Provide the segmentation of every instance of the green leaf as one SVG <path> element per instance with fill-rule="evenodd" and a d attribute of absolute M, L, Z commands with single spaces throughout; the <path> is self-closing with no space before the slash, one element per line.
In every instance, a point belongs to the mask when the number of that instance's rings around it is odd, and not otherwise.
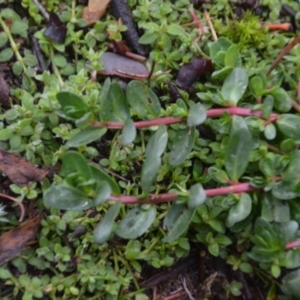
<path fill-rule="evenodd" d="M 245 69 L 239 67 L 234 69 L 233 70 L 226 78 L 223 84 L 221 91 L 222 97 L 232 105 L 236 105 L 240 99 L 241 99 L 247 88 L 248 84 L 248 75 Z"/>
<path fill-rule="evenodd" d="M 62 160 L 62 167 L 60 173 L 61 176 L 66 176 L 72 173 L 77 172 L 81 175 L 87 180 L 91 179 L 93 175 L 90 167 L 86 161 L 85 157 L 80 153 L 75 151 L 68 151 L 63 155 Z"/>
<path fill-rule="evenodd" d="M 0 141 L 7 141 L 12 136 L 14 132 L 13 129 L 9 128 L 4 128 L 0 130 Z"/>
<path fill-rule="evenodd" d="M 46 190 L 43 197 L 44 204 L 47 206 L 53 207 L 64 210 L 84 210 L 94 206 L 92 202 L 92 199 L 88 199 L 86 195 L 79 190 L 71 186 L 62 184 L 62 185 L 53 186 Z"/>
<path fill-rule="evenodd" d="M 217 41 L 212 43 L 209 48 L 210 56 L 212 59 L 215 64 L 217 55 L 220 51 L 223 51 L 225 53 L 233 44 L 230 40 L 224 37 L 220 37 Z M 219 65 L 223 66 L 224 62 L 224 59 L 223 62 L 220 64 Z M 224 57 L 225 60 L 225 55 Z"/>
<path fill-rule="evenodd" d="M 251 134 L 245 121 L 242 117 L 238 116 L 233 116 L 231 128 L 229 138 L 228 144 L 226 148 L 225 159 L 225 167 L 226 171 L 229 176 L 233 181 L 237 181 L 244 173 L 248 165 L 251 149 L 252 151 L 252 139 Z"/>
<path fill-rule="evenodd" d="M 160 102 L 155 93 L 143 83 L 141 81 L 133 80 L 127 85 L 126 94 L 127 100 L 133 111 L 135 111 L 140 119 L 147 119 L 149 113 L 153 117 L 158 117 L 160 113 L 161 107 Z"/>
<path fill-rule="evenodd" d="M 88 127 L 73 136 L 71 139 L 67 141 L 66 146 L 69 147 L 79 147 L 85 145 L 86 145 L 95 141 L 99 141 L 103 135 L 107 132 L 107 129 L 105 128 L 92 127 Z"/>
<path fill-rule="evenodd" d="M 200 103 L 195 103 L 197 104 L 193 104 L 190 109 L 189 112 L 187 119 L 187 124 L 189 127 L 194 126 L 196 126 L 202 124 L 206 119 L 207 118 L 206 111 L 205 107 Z"/>
<path fill-rule="evenodd" d="M 286 262 L 283 266 L 289 269 L 293 269 L 299 267 L 300 267 L 300 249 L 298 248 L 295 249 L 287 251 L 286 256 Z"/>
<path fill-rule="evenodd" d="M 234 67 L 225 67 L 221 69 L 213 72 L 211 76 L 214 79 L 221 79 L 225 78 L 228 74 L 232 72 L 233 68 Z"/>
<path fill-rule="evenodd" d="M 282 173 L 282 177 L 283 181 L 290 183 L 288 184 L 293 184 L 293 181 L 297 180 L 298 175 L 299 177 L 300 171 L 300 150 L 293 150 L 289 155 L 290 161 L 288 165 Z"/>
<path fill-rule="evenodd" d="M 123 145 L 127 145 L 133 142 L 136 136 L 137 131 L 135 125 L 134 126 L 134 121 L 130 118 L 128 118 L 125 122 L 122 130 L 121 137 L 121 144 Z"/>
<path fill-rule="evenodd" d="M 8 62 L 13 56 L 13 50 L 10 48 L 5 48 L 7 49 L 3 49 L 0 53 L 0 62 Z"/>
<path fill-rule="evenodd" d="M 294 187 L 291 183 L 282 181 L 277 183 L 276 183 L 272 190 L 272 192 L 273 196 L 281 200 L 289 200 L 294 199 L 299 197 L 299 195 L 297 193 L 293 192 L 293 187 Z"/>
<path fill-rule="evenodd" d="M 148 45 L 146 44 L 151 44 L 156 41 L 159 36 L 160 35 L 156 32 L 147 32 L 145 33 L 140 37 L 139 42 L 141 44 L 143 44 Z"/>
<path fill-rule="evenodd" d="M 140 236 L 146 232 L 151 225 L 155 219 L 156 213 L 156 205 L 152 205 L 145 208 L 140 207 L 142 206 L 137 206 L 130 210 L 122 221 L 118 225 L 116 230 L 116 234 L 120 237 L 126 239 L 134 239 Z"/>
<path fill-rule="evenodd" d="M 5 32 L 1 32 L 0 35 L 0 47 L 2 48 L 8 41 L 8 36 Z"/>
<path fill-rule="evenodd" d="M 222 184 L 228 183 L 229 179 L 225 171 L 213 166 L 208 169 L 208 175 L 214 180 L 220 183 L 224 183 Z"/>
<path fill-rule="evenodd" d="M 172 144 L 171 151 L 169 155 L 169 164 L 172 166 L 177 166 L 184 162 L 190 153 L 193 147 L 195 139 L 195 127 L 190 127 L 192 128 L 187 127 L 187 128 L 177 130 L 175 138 Z"/>
<path fill-rule="evenodd" d="M 74 120 L 76 120 L 84 116 L 84 114 L 85 114 L 90 111 L 90 110 L 88 106 L 84 101 L 82 98 L 75 94 L 65 91 L 61 92 L 58 92 L 56 96 L 58 101 L 61 106 L 62 111 L 57 113 L 61 116 L 67 119 Z"/>
<path fill-rule="evenodd" d="M 90 165 L 90 167 L 92 171 L 93 177 L 96 182 L 100 182 L 103 181 L 107 182 L 110 186 L 113 194 L 116 195 L 120 195 L 121 193 L 120 188 L 118 184 L 115 180 L 102 170 L 101 169 L 94 166 Z"/>
<path fill-rule="evenodd" d="M 262 110 L 263 108 L 263 116 L 265 119 L 269 119 L 270 116 L 273 110 L 274 103 L 274 99 L 273 96 L 269 95 L 267 95 L 263 100 L 263 105 Z"/>
<path fill-rule="evenodd" d="M 271 140 L 273 140 L 276 136 L 276 130 L 275 126 L 271 123 L 267 125 L 264 130 L 264 134 L 266 138 L 266 139 Z"/>
<path fill-rule="evenodd" d="M 290 111 L 292 107 L 292 103 L 289 95 L 283 88 L 279 88 L 279 87 L 274 89 L 269 93 L 273 96 L 274 100 L 274 107 L 280 112 L 286 112 Z"/>
<path fill-rule="evenodd" d="M 228 67 L 240 67 L 241 65 L 241 58 L 238 50 L 238 46 L 234 44 L 230 46 L 226 52 L 225 57 L 225 66 Z"/>
<path fill-rule="evenodd" d="M 181 205 L 173 204 L 172 208 L 168 211 L 167 215 L 164 221 L 164 228 L 168 228 L 168 232 L 167 236 L 162 239 L 163 242 L 170 243 L 175 240 L 179 238 L 188 228 L 191 221 L 194 215 L 195 211 L 195 209 L 191 209 L 184 207 L 186 206 L 182 207 Z M 174 205 L 178 205 L 173 209 L 172 209 Z M 174 222 L 170 222 L 171 219 Z"/>
<path fill-rule="evenodd" d="M 290 295 L 294 297 L 299 299 L 300 297 L 300 269 L 298 269 L 296 270 L 291 272 L 284 276 L 282 280 L 282 290 L 285 294 Z"/>
<path fill-rule="evenodd" d="M 141 186 L 144 193 L 149 193 L 150 190 L 155 179 L 159 169 L 161 165 L 161 159 L 160 157 L 152 156 L 154 157 L 149 156 L 151 157 L 146 157 L 145 161 L 144 161 L 141 173 Z"/>
<path fill-rule="evenodd" d="M 61 68 L 62 68 L 66 67 L 67 63 L 67 62 L 66 58 L 62 55 L 61 54 L 57 54 L 53 56 L 53 63 L 57 66 Z"/>
<path fill-rule="evenodd" d="M 262 198 L 262 203 L 261 216 L 265 219 L 270 222 L 274 221 L 275 222 L 281 222 L 279 223 L 291 221 L 290 220 L 290 210 L 289 206 L 286 201 L 280 200 L 274 197 L 271 193 L 267 193 L 263 199 Z"/>
<path fill-rule="evenodd" d="M 238 222 L 239 222 L 243 220 L 250 215 L 252 207 L 252 202 L 251 198 L 248 194 L 244 193 L 242 193 L 237 203 L 235 204 L 230 208 L 228 216 L 226 222 L 227 227 L 231 227 Z"/>
<path fill-rule="evenodd" d="M 118 83 L 112 82 L 109 89 L 108 96 L 109 100 L 111 101 L 113 106 L 113 110 L 117 118 L 120 122 L 125 122 L 126 119 L 130 117 L 130 113 L 126 98 L 124 93 L 121 87 Z"/>
<path fill-rule="evenodd" d="M 186 33 L 182 26 L 179 25 L 175 23 L 171 23 L 173 24 L 168 25 L 167 29 L 167 33 L 171 34 L 172 35 L 178 36 L 182 35 L 186 35 Z"/>
<path fill-rule="evenodd" d="M 277 119 L 276 123 L 279 129 L 286 137 L 298 140 L 300 139 L 300 129 L 299 131 L 300 125 L 300 116 L 293 114 L 281 114 Z"/>
<path fill-rule="evenodd" d="M 249 85 L 249 87 L 253 95 L 256 97 L 262 96 L 265 91 L 266 87 L 266 83 L 261 76 L 255 76 L 251 78 Z"/>
<path fill-rule="evenodd" d="M 146 157 L 160 157 L 163 153 L 166 147 L 168 140 L 168 134 L 166 125 L 160 125 L 157 130 L 150 138 L 147 144 L 146 149 Z"/>
<path fill-rule="evenodd" d="M 195 208 L 204 203 L 206 199 L 206 195 L 205 190 L 204 190 L 202 185 L 198 183 L 196 184 L 195 184 L 190 188 L 188 201 L 187 202 L 188 207 L 191 208 Z"/>
<path fill-rule="evenodd" d="M 165 217 L 163 223 L 163 228 L 169 230 L 171 229 L 175 222 L 182 213 L 186 208 L 186 205 L 181 203 L 177 203 L 175 201 L 169 209 L 166 216 Z"/>
<path fill-rule="evenodd" d="M 111 188 L 110 184 L 106 181 L 103 181 L 99 183 L 97 187 L 96 194 L 93 200 L 93 205 L 96 206 L 97 206 L 104 202 L 110 197 L 112 189 Z"/>
<path fill-rule="evenodd" d="M 130 116 L 130 113 L 126 97 L 120 85 L 115 82 L 111 83 L 110 81 L 106 80 L 103 87 L 101 97 L 101 104 L 100 117 L 101 121 L 106 122 L 106 121 L 123 122 Z"/>
<path fill-rule="evenodd" d="M 109 240 L 112 234 L 113 230 L 114 221 L 118 214 L 122 205 L 122 201 L 117 201 L 113 206 L 109 208 L 109 209 L 104 216 L 101 221 L 96 227 L 93 233 L 94 239 L 97 244 L 102 244 Z"/>

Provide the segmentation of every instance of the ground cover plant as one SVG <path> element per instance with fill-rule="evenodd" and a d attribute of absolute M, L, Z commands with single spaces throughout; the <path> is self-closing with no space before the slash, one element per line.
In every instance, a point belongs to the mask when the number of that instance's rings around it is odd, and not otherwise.
<path fill-rule="evenodd" d="M 167 278 L 168 267 L 174 266 L 173 274 L 197 262 L 201 273 L 192 288 L 183 283 L 176 299 L 296 299 L 300 297 L 299 283 L 300 261 L 299 238 L 300 154 L 298 145 L 300 140 L 300 80 L 298 22 L 300 3 L 293 1 L 165 1 L 161 0 L 99 1 L 19 1 L 2 0 L 0 16 L 0 58 L 2 74 L 0 78 L 0 154 L 1 184 L 0 291 L 3 299 L 169 299 L 166 289 L 156 296 L 146 288 L 158 286 L 163 280 L 152 275 L 157 268 Z"/>

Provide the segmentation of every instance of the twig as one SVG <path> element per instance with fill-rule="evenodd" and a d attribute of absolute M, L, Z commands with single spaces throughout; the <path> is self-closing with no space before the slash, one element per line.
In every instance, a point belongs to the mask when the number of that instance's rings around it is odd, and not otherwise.
<path fill-rule="evenodd" d="M 279 24 L 262 24 L 262 26 L 268 28 L 269 31 L 291 31 L 292 29 L 292 24 L 290 23 L 281 23 Z"/>
<path fill-rule="evenodd" d="M 214 41 L 217 41 L 218 39 L 218 38 L 213 25 L 210 18 L 209 14 L 206 9 L 207 8 L 204 8 L 204 12 L 206 19 L 207 22 L 209 27 Z"/>
<path fill-rule="evenodd" d="M 25 213 L 25 209 L 23 203 L 18 200 L 15 198 L 2 193 L 0 193 L 0 197 L 2 197 L 17 203 L 20 208 L 21 212 L 21 215 L 19 219 L 19 222 L 22 222 L 24 219 Z"/>
<path fill-rule="evenodd" d="M 287 53 L 296 45 L 300 42 L 300 36 L 299 36 L 295 38 L 282 50 L 269 69 L 266 74 L 268 76 L 271 72 L 278 64 Z"/>
<path fill-rule="evenodd" d="M 34 3 L 38 8 L 46 20 L 49 21 L 50 17 L 48 12 L 46 10 L 38 0 L 33 0 Z"/>

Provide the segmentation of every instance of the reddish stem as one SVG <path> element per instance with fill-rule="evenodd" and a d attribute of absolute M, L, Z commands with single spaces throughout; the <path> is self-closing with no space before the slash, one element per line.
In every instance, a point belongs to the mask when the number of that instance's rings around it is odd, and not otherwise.
<path fill-rule="evenodd" d="M 285 249 L 288 249 L 286 250 L 291 249 L 292 249 L 292 248 L 300 246 L 300 240 L 297 240 L 286 244 Z"/>
<path fill-rule="evenodd" d="M 109 200 L 116 201 L 121 201 L 125 204 L 153 204 L 158 203 L 169 202 L 174 201 L 178 199 L 178 195 L 175 193 L 167 193 L 163 194 L 157 194 L 159 195 L 151 194 L 149 199 L 141 199 L 137 197 L 133 196 L 110 196 Z M 206 196 L 209 197 L 214 197 L 216 196 L 237 193 L 251 192 L 257 190 L 257 189 L 251 186 L 250 183 L 241 183 L 230 186 L 205 190 Z"/>
<path fill-rule="evenodd" d="M 2 193 L 0 193 L 0 197 L 2 197 L 10 200 L 17 203 L 20 208 L 21 212 L 20 219 L 19 217 L 19 222 L 22 222 L 24 219 L 25 213 L 25 209 L 23 203 L 21 202 L 17 199 Z"/>
<path fill-rule="evenodd" d="M 218 117 L 222 115 L 227 112 L 231 115 L 248 116 L 255 116 L 263 118 L 263 113 L 260 111 L 255 111 L 250 109 L 237 107 L 231 107 L 229 108 L 210 109 L 206 111 L 206 113 L 208 118 L 213 118 Z M 139 121 L 134 123 L 136 128 L 143 128 L 147 127 L 163 125 L 163 124 L 167 125 L 172 124 L 184 122 L 187 121 L 183 118 L 165 117 L 144 121 Z M 120 122 L 109 122 L 105 123 L 103 122 L 93 121 L 91 125 L 97 127 L 105 127 L 111 129 L 120 129 L 124 127 L 124 123 Z M 275 122 L 278 116 L 276 113 L 272 113 L 269 120 L 271 122 Z"/>

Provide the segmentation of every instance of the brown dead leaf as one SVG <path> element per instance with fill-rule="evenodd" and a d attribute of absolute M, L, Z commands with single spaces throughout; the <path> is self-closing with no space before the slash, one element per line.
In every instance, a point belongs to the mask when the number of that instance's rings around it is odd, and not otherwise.
<path fill-rule="evenodd" d="M 34 165 L 23 158 L 11 153 L 9 153 L 1 149 L 0 150 L 0 168 L 9 178 L 12 182 L 21 185 L 27 184 L 31 181 L 37 181 L 41 182 L 48 173 L 44 170 L 36 168 Z"/>
<path fill-rule="evenodd" d="M 0 75 L 0 102 L 4 107 L 8 106 L 9 102 L 9 88 L 5 80 L 1 74 Z"/>
<path fill-rule="evenodd" d="M 117 76 L 125 78 L 130 78 L 140 80 L 145 80 L 149 77 L 149 72 L 145 65 L 135 60 L 110 52 L 107 52 L 102 55 L 100 59 L 104 69 L 105 70 L 98 73 L 109 76 Z"/>
<path fill-rule="evenodd" d="M 38 230 L 42 214 L 37 215 L 37 216 L 26 223 L 10 231 L 3 234 L 0 238 L 0 265 L 1 265 L 18 256 L 24 249 L 28 241 L 32 240 L 35 236 Z"/>
<path fill-rule="evenodd" d="M 87 21 L 88 25 L 91 25 L 97 22 L 105 13 L 110 0 L 89 0 L 88 5 L 83 9 L 82 18 Z"/>

